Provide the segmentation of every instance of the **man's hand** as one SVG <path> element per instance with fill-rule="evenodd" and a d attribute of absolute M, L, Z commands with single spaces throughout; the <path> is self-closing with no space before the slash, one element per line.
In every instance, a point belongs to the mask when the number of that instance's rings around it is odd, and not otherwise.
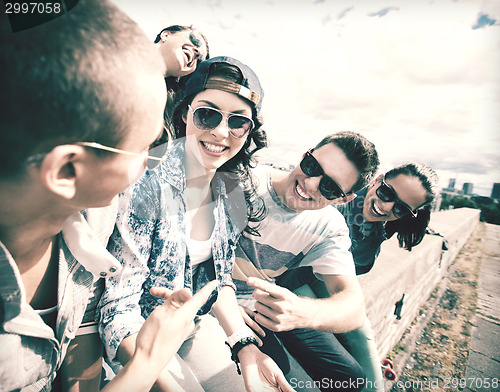
<path fill-rule="evenodd" d="M 212 281 L 193 296 L 187 288 L 174 291 L 157 287 L 150 290 L 152 295 L 165 299 L 164 304 L 156 307 L 146 320 L 135 339 L 135 351 L 124 367 L 105 387 L 101 392 L 128 391 L 149 391 L 164 369 L 183 343 L 195 316 L 198 310 L 207 300 L 210 295 L 217 287 L 217 281 Z M 168 386 L 173 388 L 173 383 Z"/>
<path fill-rule="evenodd" d="M 262 352 L 255 345 L 251 345 L 243 347 L 238 355 L 239 358 L 247 392 L 293 392 L 295 391 L 286 380 L 282 372 L 277 365 L 272 359 Z"/>
<path fill-rule="evenodd" d="M 150 290 L 151 294 L 157 297 L 165 299 L 165 303 L 157 307 L 149 316 L 138 334 L 136 344 L 136 354 L 145 355 L 147 359 L 164 364 L 160 367 L 166 366 L 183 342 L 187 334 L 199 308 L 205 303 L 212 292 L 217 288 L 217 281 L 212 281 L 193 296 L 187 289 L 181 289 L 173 292 L 165 288 L 155 287 Z"/>
<path fill-rule="evenodd" d="M 250 308 L 243 306 L 239 305 L 239 309 L 243 319 L 248 327 L 252 329 L 257 336 L 258 334 L 257 338 L 259 341 L 259 346 L 263 345 L 258 336 L 263 337 L 265 337 L 265 333 L 264 331 L 258 323 L 254 320 L 257 313 L 251 310 Z"/>
<path fill-rule="evenodd" d="M 308 326 L 307 307 L 306 299 L 299 297 L 287 289 L 258 278 L 251 277 L 246 281 L 249 285 L 255 288 L 253 296 L 257 301 L 255 305 L 256 312 L 253 319 L 257 323 L 275 332 L 292 330 L 298 328 L 305 328 Z"/>

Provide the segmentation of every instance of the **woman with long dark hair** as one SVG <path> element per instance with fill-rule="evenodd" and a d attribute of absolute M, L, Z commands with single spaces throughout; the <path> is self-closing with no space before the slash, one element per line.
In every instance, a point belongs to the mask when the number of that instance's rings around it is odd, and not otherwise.
<path fill-rule="evenodd" d="M 218 290 L 200 310 L 193 329 L 184 331 L 186 338 L 177 355 L 158 380 L 156 386 L 163 390 L 180 386 L 189 391 L 212 390 L 216 391 L 267 390 L 291 390 L 282 373 L 274 362 L 259 350 L 256 336 L 249 335 L 238 309 L 231 275 L 234 263 L 234 251 L 240 232 L 248 229 L 248 222 L 259 222 L 264 215 L 264 207 L 257 196 L 250 172 L 253 154 L 266 145 L 266 137 L 259 117 L 263 94 L 258 78 L 249 67 L 230 57 L 217 57 L 201 63 L 191 76 L 184 91 L 184 97 L 173 113 L 174 139 L 163 163 L 155 169 L 148 171 L 141 180 L 122 195 L 116 227 L 108 247 L 113 255 L 122 262 L 124 268 L 119 276 L 106 281 L 106 288 L 101 301 L 101 338 L 105 342 L 108 358 L 114 365 L 126 364 L 135 350 L 136 333 L 146 317 L 162 302 L 149 293 L 150 287 L 157 286 L 178 289 L 184 287 L 196 292 L 212 280 L 218 280 Z M 230 358 L 240 364 L 243 377 L 239 377 Z M 226 336 L 231 350 L 225 346 Z"/>

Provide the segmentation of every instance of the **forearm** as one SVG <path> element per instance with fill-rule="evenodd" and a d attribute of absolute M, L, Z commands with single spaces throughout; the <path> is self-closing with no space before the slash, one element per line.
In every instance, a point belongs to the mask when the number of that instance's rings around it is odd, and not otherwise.
<path fill-rule="evenodd" d="M 184 390 L 176 381 L 166 366 L 162 368 L 157 367 L 157 361 L 152 361 L 146 356 L 136 351 L 136 345 L 138 334 L 135 333 L 123 339 L 117 351 L 117 360 L 124 366 L 119 373 L 120 377 L 116 382 L 116 391 L 120 391 L 119 387 L 126 386 L 124 390 L 135 391 L 149 390 L 153 391 L 170 392 L 180 392 Z M 172 344 L 164 345 L 162 356 L 173 358 L 177 351 L 179 344 L 176 338 L 172 337 Z M 134 378 L 146 378 L 138 383 Z M 143 366 L 142 363 L 150 363 L 151 366 Z M 170 355 L 166 355 L 168 350 L 171 351 Z M 144 385 L 147 389 L 141 389 Z"/>
<path fill-rule="evenodd" d="M 98 335 L 95 333 L 91 334 L 78 336 L 71 342 L 60 370 L 61 379 L 63 390 L 70 392 L 85 391 L 97 391 L 99 388 L 102 363 L 102 345 Z"/>
<path fill-rule="evenodd" d="M 161 371 L 158 364 L 143 360 L 139 357 L 131 357 L 123 368 L 105 387 L 102 391 L 109 392 L 120 392 L 125 390 L 137 392 L 142 391 L 149 391 L 158 377 Z"/>
<path fill-rule="evenodd" d="M 227 336 L 229 336 L 233 333 L 245 327 L 246 325 L 240 313 L 234 289 L 228 286 L 223 286 L 219 292 L 217 300 L 212 309 L 215 316 L 224 330 Z"/>
<path fill-rule="evenodd" d="M 123 339 L 117 351 L 117 358 L 122 365 L 124 366 L 130 361 L 134 354 L 136 346 L 137 333 L 130 335 Z"/>
<path fill-rule="evenodd" d="M 338 333 L 344 333 L 361 327 L 365 319 L 365 312 L 363 298 L 362 296 L 348 291 L 344 291 L 333 295 L 329 298 L 321 299 L 317 299 L 301 297 L 300 316 L 301 324 L 297 325 L 297 328 L 307 328 L 329 332 Z"/>
<path fill-rule="evenodd" d="M 239 310 L 234 290 L 228 286 L 224 286 L 219 292 L 219 296 L 216 303 L 213 308 L 213 312 L 228 337 L 234 333 L 243 329 L 248 329 L 248 333 L 253 334 L 252 330 L 247 327 Z M 254 363 L 260 351 L 256 345 L 250 344 L 250 345 L 243 347 L 238 354 L 241 364 L 249 364 Z"/>

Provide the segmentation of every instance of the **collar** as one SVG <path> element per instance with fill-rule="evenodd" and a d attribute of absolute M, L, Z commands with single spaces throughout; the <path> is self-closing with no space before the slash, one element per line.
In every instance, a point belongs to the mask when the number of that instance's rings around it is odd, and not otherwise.
<path fill-rule="evenodd" d="M 267 174 L 267 189 L 271 197 L 276 204 L 280 207 L 286 211 L 292 213 L 297 214 L 300 213 L 296 211 L 291 209 L 284 204 L 280 199 L 277 194 L 273 186 L 272 181 L 272 174 L 273 170 L 269 170 Z"/>
<path fill-rule="evenodd" d="M 368 237 L 372 232 L 378 232 L 383 230 L 384 224 L 383 222 L 371 222 L 366 220 L 363 216 L 363 211 L 364 203 L 366 195 L 368 188 L 368 186 L 361 190 L 356 193 L 357 197 L 350 202 L 348 208 L 348 214 L 346 220 L 349 225 L 354 225 L 358 226 L 360 231 L 364 237 Z M 363 219 L 359 220 L 358 218 L 360 215 Z"/>
<path fill-rule="evenodd" d="M 80 212 L 78 212 L 69 217 L 65 222 L 63 226 L 62 233 L 65 242 L 68 248 L 77 261 L 95 276 L 105 277 L 116 272 L 121 269 L 121 265 L 107 250 L 104 243 L 100 241 L 97 235 L 92 229 L 89 224 Z M 106 222 L 99 222 L 102 224 L 106 224 Z"/>
<path fill-rule="evenodd" d="M 185 164 L 185 138 L 181 138 L 173 141 L 171 146 L 169 146 L 169 150 L 165 161 L 161 164 L 159 168 L 152 171 L 148 171 L 146 175 L 152 175 L 156 172 L 162 179 L 181 192 L 185 190 L 186 185 Z"/>
<path fill-rule="evenodd" d="M 2 299 L 3 305 L 4 319 L 0 321 L 1 322 L 12 319 L 20 313 L 21 303 L 25 302 L 25 293 L 20 274 L 16 264 L 11 254 L 1 241 L 0 243 L 0 298 Z"/>

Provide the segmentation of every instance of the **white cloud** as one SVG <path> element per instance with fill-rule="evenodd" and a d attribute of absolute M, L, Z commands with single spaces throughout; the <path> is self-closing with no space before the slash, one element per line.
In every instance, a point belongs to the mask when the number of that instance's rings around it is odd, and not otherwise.
<path fill-rule="evenodd" d="M 493 182 L 500 182 L 500 143 L 498 137 L 500 126 L 500 83 L 499 66 L 500 26 L 486 23 L 481 28 L 472 29 L 483 13 L 490 20 L 500 20 L 500 1 L 444 0 L 402 2 L 393 0 L 326 0 L 322 1 L 304 0 L 255 0 L 251 2 L 237 2 L 229 0 L 186 0 L 182 1 L 150 0 L 114 0 L 141 25 L 151 39 L 163 28 L 171 24 L 194 24 L 208 36 L 212 55 L 231 55 L 250 65 L 260 77 L 266 94 L 263 109 L 272 148 L 261 154 L 280 158 L 283 162 L 296 163 L 305 148 L 313 145 L 328 133 L 347 129 L 359 131 L 376 144 L 385 168 L 409 159 L 418 159 L 434 165 L 446 186 L 450 175 L 459 181 L 475 183 L 475 188 L 488 196 Z"/>

